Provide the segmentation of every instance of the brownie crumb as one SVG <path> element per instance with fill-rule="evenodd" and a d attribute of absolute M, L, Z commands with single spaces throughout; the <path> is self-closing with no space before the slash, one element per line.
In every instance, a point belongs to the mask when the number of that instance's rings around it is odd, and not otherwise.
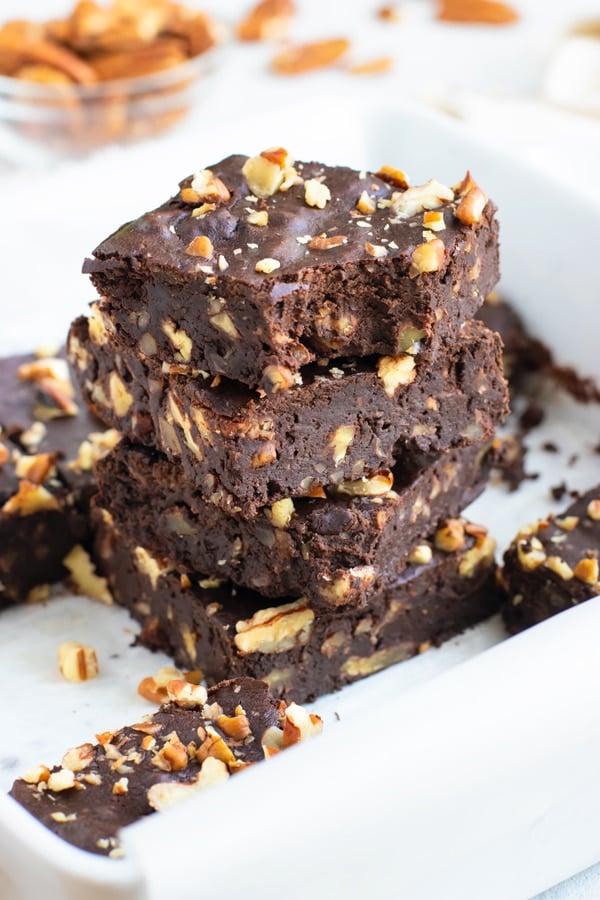
<path fill-rule="evenodd" d="M 557 453 L 559 450 L 558 446 L 552 441 L 547 441 L 542 444 L 542 449 L 547 452 L 552 453 Z"/>
<path fill-rule="evenodd" d="M 551 487 L 550 492 L 553 499 L 557 501 L 561 500 L 567 492 L 567 487 L 564 481 L 559 484 Z"/>
<path fill-rule="evenodd" d="M 545 412 L 542 406 L 537 401 L 531 401 L 521 415 L 519 419 L 519 424 L 525 433 L 539 426 L 545 420 Z"/>
<path fill-rule="evenodd" d="M 571 467 L 575 465 L 579 459 L 579 454 L 574 453 L 569 456 L 567 463 L 568 466 Z"/>
<path fill-rule="evenodd" d="M 528 450 L 523 443 L 523 435 L 507 435 L 496 449 L 496 457 L 494 467 L 494 472 L 507 487 L 511 493 L 517 490 L 524 480 L 534 480 L 539 477 L 539 473 L 529 473 L 525 471 L 525 456 Z"/>
<path fill-rule="evenodd" d="M 575 399 L 582 403 L 600 403 L 600 390 L 593 378 L 580 376 L 572 367 L 565 367 L 552 365 L 549 370 L 549 374 L 553 377 L 557 384 L 561 387 Z"/>

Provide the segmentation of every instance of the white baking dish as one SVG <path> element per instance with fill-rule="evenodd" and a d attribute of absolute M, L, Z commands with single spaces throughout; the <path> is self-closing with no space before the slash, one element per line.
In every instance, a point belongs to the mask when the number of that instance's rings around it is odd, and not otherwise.
<path fill-rule="evenodd" d="M 201 894 L 258 899 L 275 890 L 289 897 L 468 898 L 526 898 L 600 858 L 600 786 L 596 773 L 600 742 L 600 665 L 596 635 L 600 627 L 600 601 L 593 601 L 509 641 L 497 619 L 446 645 L 313 704 L 326 720 L 325 735 L 165 814 L 150 817 L 125 831 L 126 862 L 92 858 L 54 838 L 8 799 L 0 798 L 0 897 L 58 899 L 195 897 Z M 13 223 L 0 276 L 0 296 L 15 298 L 9 323 L 0 337 L 2 354 L 63 337 L 69 320 L 92 295 L 78 273 L 81 259 L 106 233 L 174 190 L 178 177 L 228 153 L 283 143 L 298 157 L 372 167 L 386 163 L 407 169 L 415 183 L 432 175 L 452 184 L 469 168 L 499 205 L 502 225 L 503 287 L 533 331 L 553 349 L 557 361 L 599 378 L 596 240 L 600 209 L 504 155 L 453 122 L 420 110 L 366 104 L 353 107 L 335 102 L 320 119 L 313 106 L 211 128 L 198 146 L 173 140 L 128 153 L 116 151 L 47 177 L 43 197 L 21 176 L 6 192 L 4 213 Z M 0 746 L 0 779 L 4 788 L 30 764 L 56 761 L 68 746 L 91 738 L 94 732 L 132 722 L 146 706 L 134 695 L 138 679 L 156 670 L 164 659 L 127 646 L 135 629 L 123 612 L 67 597 L 40 609 L 12 609 L 0 619 L 0 651 L 5 677 Z M 505 545 L 519 525 L 552 509 L 547 488 L 566 477 L 570 488 L 584 488 L 600 480 L 599 457 L 590 451 L 600 436 L 600 409 L 576 405 L 559 395 L 549 399 L 549 419 L 534 437 L 535 446 L 552 437 L 564 451 L 556 456 L 531 451 L 530 468 L 543 474 L 511 497 L 495 489 L 479 500 L 473 512 Z M 79 687 L 61 683 L 53 668 L 56 645 L 66 637 L 90 639 L 106 662 L 100 680 Z M 23 228 L 31 226 L 32 205 L 40 235 L 33 266 L 30 246 L 23 248 Z M 573 451 L 582 457 L 571 470 L 565 461 Z M 30 266 L 31 278 L 23 284 L 23 266 Z"/>

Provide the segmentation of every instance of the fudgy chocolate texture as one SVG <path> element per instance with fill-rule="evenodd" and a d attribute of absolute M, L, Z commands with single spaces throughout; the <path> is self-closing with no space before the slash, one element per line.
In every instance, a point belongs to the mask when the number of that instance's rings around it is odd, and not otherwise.
<path fill-rule="evenodd" d="M 515 308 L 506 300 L 494 292 L 488 296 L 476 315 L 489 329 L 500 334 L 503 342 L 503 363 L 504 373 L 512 391 L 517 391 L 522 387 L 525 376 L 530 373 L 539 371 L 551 363 L 551 355 L 545 347 L 528 333 L 521 317 Z"/>
<path fill-rule="evenodd" d="M 100 502 L 109 511 L 129 541 L 139 543 L 155 555 L 171 560 L 182 572 L 201 573 L 206 578 L 230 578 L 234 583 L 253 589 L 268 598 L 305 596 L 315 609 L 364 604 L 395 581 L 414 545 L 433 530 L 441 519 L 459 514 L 483 490 L 493 458 L 486 445 L 451 451 L 432 459 L 417 456 L 410 469 L 398 466 L 391 477 L 353 484 L 359 490 L 373 490 L 373 496 L 342 494 L 330 487 L 325 498 L 286 500 L 261 510 L 252 518 L 231 515 L 203 499 L 184 479 L 180 468 L 156 452 L 123 442 L 97 466 Z"/>
<path fill-rule="evenodd" d="M 183 476 L 213 504 L 249 515 L 281 498 L 304 496 L 324 485 L 354 480 L 395 465 L 406 466 L 417 452 L 435 453 L 448 448 L 486 441 L 507 413 L 507 390 L 502 374 L 500 339 L 479 323 L 467 322 L 450 353 L 440 354 L 433 367 L 422 373 L 411 355 L 396 358 L 395 367 L 373 358 L 341 361 L 334 367 L 311 366 L 303 372 L 304 384 L 267 398 L 232 382 L 167 374 L 145 366 L 133 351 L 114 339 L 103 343 L 104 328 L 97 335 L 97 319 L 78 319 L 72 327 L 69 342 L 70 353 L 82 385 L 95 413 L 106 423 L 118 428 L 135 440 L 151 444 L 181 465 Z"/>
<path fill-rule="evenodd" d="M 560 612 L 600 594 L 599 560 L 600 556 L 600 484 L 575 501 L 563 514 L 542 520 L 521 530 L 505 553 L 503 566 L 499 580 L 507 595 L 502 611 L 508 630 L 514 633 L 536 624 Z"/>
<path fill-rule="evenodd" d="M 429 540 L 414 548 L 411 562 L 388 590 L 372 598 L 366 608 L 316 611 L 305 598 L 270 605 L 255 592 L 233 587 L 230 582 L 213 582 L 178 572 L 140 547 L 132 547 L 106 518 L 97 536 L 97 552 L 116 602 L 126 607 L 143 626 L 139 641 L 147 647 L 163 649 L 183 667 L 201 668 L 209 684 L 227 675 L 250 675 L 266 680 L 273 694 L 303 702 L 332 691 L 436 645 L 498 611 L 498 596 L 494 580 L 494 543 L 483 528 L 452 519 Z"/>
<path fill-rule="evenodd" d="M 266 737 L 271 742 L 283 741 L 288 715 L 293 716 L 295 710 L 288 711 L 270 695 L 266 684 L 249 678 L 238 678 L 217 684 L 207 692 L 201 687 L 194 687 L 182 681 L 173 681 L 168 687 L 172 700 L 139 723 L 98 736 L 100 743 L 84 744 L 67 752 L 60 765 L 50 770 L 41 768 L 24 779 L 15 780 L 10 793 L 17 801 L 58 836 L 80 848 L 99 854 L 118 856 L 118 830 L 157 810 L 167 808 L 185 797 L 212 785 L 247 766 L 266 758 L 263 743 L 267 729 L 278 729 Z"/>
<path fill-rule="evenodd" d="M 53 357 L 14 356 L 0 360 L 0 606 L 42 596 L 49 584 L 60 580 L 68 573 L 62 562 L 76 544 L 90 545 L 89 500 L 95 488 L 92 461 L 117 441 L 117 434 L 100 433 L 101 425 L 88 413 L 71 381 L 66 359 Z"/>
<path fill-rule="evenodd" d="M 474 313 L 498 280 L 498 232 L 494 205 L 488 201 L 476 224 L 464 224 L 454 215 L 461 201 L 458 193 L 446 190 L 447 201 L 435 187 L 405 191 L 372 174 L 313 162 L 295 164 L 299 182 L 262 199 L 252 195 L 242 171 L 247 158 L 238 154 L 211 167 L 212 174 L 221 179 L 231 197 L 207 209 L 201 198 L 187 203 L 185 198 L 197 182 L 190 178 L 181 181 L 181 191 L 157 209 L 125 225 L 100 244 L 83 265 L 121 329 L 143 353 L 162 363 L 181 364 L 271 391 L 316 357 L 395 355 L 409 347 L 417 332 L 427 338 L 437 329 L 449 334 Z M 444 243 L 438 270 L 418 272 L 413 251 L 430 237 Z M 332 194 L 322 209 L 306 203 L 306 180 L 320 179 Z M 192 255 L 190 243 L 201 235 L 210 241 L 208 256 Z M 434 205 L 443 216 L 434 233 L 424 222 L 424 213 Z M 341 242 L 319 250 L 309 240 L 321 236 Z M 365 190 L 374 209 L 369 215 L 356 207 Z M 279 266 L 266 274 L 255 269 L 260 260 L 275 261 Z M 250 222 L 256 212 L 267 212 L 267 224 L 262 226 Z"/>

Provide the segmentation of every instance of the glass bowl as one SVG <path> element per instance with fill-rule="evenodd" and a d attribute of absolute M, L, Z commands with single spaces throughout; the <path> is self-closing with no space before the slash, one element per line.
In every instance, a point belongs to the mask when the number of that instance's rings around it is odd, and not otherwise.
<path fill-rule="evenodd" d="M 127 143 L 158 135 L 180 122 L 196 103 L 199 91 L 199 80 L 209 71 L 215 50 L 210 50 L 175 66 L 149 75 L 105 81 L 90 85 L 70 83 L 62 84 L 46 84 L 0 75 L 0 160 L 7 164 L 20 165 L 46 161 L 54 157 L 79 157 L 113 143 Z"/>

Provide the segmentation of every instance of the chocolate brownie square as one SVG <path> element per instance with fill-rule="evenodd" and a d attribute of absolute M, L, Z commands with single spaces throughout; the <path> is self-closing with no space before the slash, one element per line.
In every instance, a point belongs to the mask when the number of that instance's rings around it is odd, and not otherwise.
<path fill-rule="evenodd" d="M 471 318 L 498 280 L 498 230 L 494 206 L 469 176 L 452 189 L 433 180 L 410 188 L 403 173 L 386 166 L 376 174 L 310 162 L 293 162 L 282 148 L 251 158 L 233 155 L 181 182 L 179 192 L 159 207 L 124 225 L 99 245 L 84 265 L 115 323 L 141 353 L 155 361 L 224 376 L 271 393 L 295 384 L 300 368 L 319 357 L 395 356 L 436 334 L 450 338 L 467 318 Z"/>
<path fill-rule="evenodd" d="M 288 497 L 306 496 L 326 485 L 354 481 L 395 465 L 408 467 L 416 452 L 423 454 L 478 443 L 490 438 L 508 411 L 506 384 L 502 375 L 500 339 L 478 322 L 466 322 L 452 348 L 436 357 L 434 366 L 421 371 L 418 355 L 341 360 L 337 365 L 311 366 L 303 371 L 303 384 L 268 397 L 227 380 L 166 373 L 144 364 L 133 350 L 106 331 L 100 318 L 78 319 L 72 327 L 69 342 L 71 357 L 85 394 L 99 418 L 136 440 L 153 445 L 182 466 L 183 477 L 198 488 L 209 501 L 234 513 L 255 514 L 259 508 Z"/>
<path fill-rule="evenodd" d="M 184 573 L 141 546 L 128 543 L 105 512 L 97 534 L 96 553 L 117 603 L 127 608 L 143 626 L 139 641 L 150 648 L 159 648 L 173 656 L 178 665 L 190 668 L 200 667 L 209 684 L 226 676 L 248 675 L 266 680 L 273 694 L 304 703 L 410 657 L 457 634 L 496 613 L 500 600 L 495 583 L 494 542 L 483 527 L 459 519 L 446 520 L 430 538 L 413 548 L 408 564 L 388 589 L 373 597 L 364 608 L 316 610 L 305 597 L 270 602 L 255 592 L 233 586 L 231 582 Z"/>
<path fill-rule="evenodd" d="M 392 472 L 381 473 L 372 478 L 327 488 L 320 497 L 281 500 L 249 517 L 231 514 L 208 502 L 187 483 L 180 468 L 160 454 L 124 441 L 98 465 L 99 502 L 108 510 L 127 539 L 143 545 L 151 554 L 169 559 L 181 572 L 202 573 L 203 578 L 231 579 L 235 584 L 254 589 L 266 598 L 307 597 L 315 609 L 363 605 L 396 581 L 414 545 L 433 530 L 441 519 L 459 514 L 484 488 L 494 455 L 485 444 L 441 454 L 434 458 L 418 456 L 410 468 L 399 466 Z"/>

